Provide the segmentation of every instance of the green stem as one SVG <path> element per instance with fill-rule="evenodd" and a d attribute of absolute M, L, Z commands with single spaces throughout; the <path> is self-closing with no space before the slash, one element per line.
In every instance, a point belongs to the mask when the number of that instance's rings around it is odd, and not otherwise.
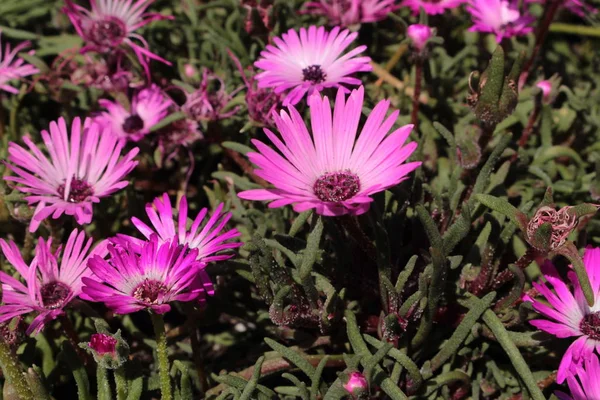
<path fill-rule="evenodd" d="M 549 31 L 552 32 L 572 34 L 584 36 L 589 36 L 600 37 L 600 28 L 588 26 L 567 24 L 565 23 L 554 23 L 550 25 Z"/>
<path fill-rule="evenodd" d="M 170 369 L 168 357 L 166 335 L 163 316 L 155 313 L 151 313 L 151 317 L 155 333 L 157 346 L 156 350 L 157 354 L 159 371 L 162 400 L 172 400 L 171 385 L 169 371 Z"/>
<path fill-rule="evenodd" d="M 99 365 L 98 365 L 96 370 L 97 384 L 97 400 L 112 400 L 112 395 L 110 385 L 108 377 L 107 369 Z"/>
<path fill-rule="evenodd" d="M 115 387 L 116 385 L 117 400 L 125 400 L 127 397 L 127 383 L 124 366 L 121 366 L 115 370 L 114 373 Z"/>
<path fill-rule="evenodd" d="M 0 338 L 0 367 L 1 367 L 7 382 L 13 386 L 20 399 L 21 400 L 33 400 L 33 395 L 29 387 L 17 356 L 13 353 L 9 345 L 5 342 L 3 338 Z"/>

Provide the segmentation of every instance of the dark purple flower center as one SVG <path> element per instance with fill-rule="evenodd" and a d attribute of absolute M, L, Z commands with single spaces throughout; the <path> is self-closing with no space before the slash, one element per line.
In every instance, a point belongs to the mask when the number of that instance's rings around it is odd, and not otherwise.
<path fill-rule="evenodd" d="M 580 329 L 583 334 L 595 340 L 600 340 L 600 312 L 597 312 L 585 315 L 580 324 Z"/>
<path fill-rule="evenodd" d="M 50 309 L 56 309 L 60 308 L 64 305 L 65 301 L 71 293 L 70 287 L 65 284 L 60 282 L 55 281 L 46 284 L 41 287 L 40 292 L 42 302 L 45 308 Z"/>
<path fill-rule="evenodd" d="M 141 284 L 137 286 L 133 292 L 132 296 L 141 302 L 148 304 L 157 304 L 160 296 L 167 294 L 167 287 L 161 282 L 154 280 L 145 279 Z"/>
<path fill-rule="evenodd" d="M 90 339 L 89 346 L 92 349 L 99 355 L 101 356 L 105 354 L 114 354 L 116 349 L 117 339 L 109 335 L 101 333 L 97 333 L 92 335 Z"/>
<path fill-rule="evenodd" d="M 73 178 L 71 182 L 70 187 L 69 194 L 67 200 L 68 202 L 77 203 L 84 201 L 88 197 L 93 195 L 94 193 L 92 186 L 87 182 L 83 180 L 77 178 Z M 61 184 L 57 189 L 57 191 L 60 197 L 63 198 L 65 193 L 65 184 Z"/>
<path fill-rule="evenodd" d="M 302 70 L 304 81 L 310 81 L 316 84 L 323 82 L 326 78 L 326 75 L 320 65 L 312 65 L 307 67 Z"/>
<path fill-rule="evenodd" d="M 133 114 L 128 117 L 125 120 L 122 126 L 122 130 L 123 129 L 125 133 L 132 134 L 137 132 L 141 130 L 144 126 L 144 122 L 140 116 L 136 114 Z"/>
<path fill-rule="evenodd" d="M 114 46 L 120 44 L 126 35 L 126 27 L 123 21 L 114 17 L 107 17 L 105 18 L 94 22 L 88 32 L 89 37 L 92 42 L 99 46 L 106 47 Z"/>
<path fill-rule="evenodd" d="M 313 187 L 314 192 L 320 200 L 328 202 L 339 202 L 347 200 L 357 194 L 361 189 L 359 177 L 349 171 L 341 172 L 328 173 L 318 178 Z"/>

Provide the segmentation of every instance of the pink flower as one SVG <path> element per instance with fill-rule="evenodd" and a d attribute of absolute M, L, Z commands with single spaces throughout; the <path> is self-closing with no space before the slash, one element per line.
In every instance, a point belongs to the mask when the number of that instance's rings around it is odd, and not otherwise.
<path fill-rule="evenodd" d="M 30 195 L 24 198 L 31 204 L 37 204 L 30 226 L 30 231 L 34 232 L 43 220 L 51 215 L 55 220 L 63 214 L 74 216 L 78 224 L 87 224 L 91 222 L 93 213 L 92 205 L 99 202 L 101 197 L 105 197 L 127 186 L 128 181 L 123 179 L 138 163 L 133 160 L 138 152 L 138 148 L 131 149 L 122 159 L 120 157 L 124 144 L 118 142 L 117 138 L 106 130 L 101 131 L 97 124 L 92 124 L 90 119 L 86 119 L 83 128 L 78 117 L 72 122 L 70 139 L 64 118 L 59 118 L 58 123 L 50 122 L 50 133 L 44 130 L 41 135 L 50 156 L 49 158 L 27 137 L 22 138 L 30 151 L 14 143 L 9 144 L 8 166 L 17 176 L 5 176 L 4 180 L 13 181 L 19 184 L 16 189 Z"/>
<path fill-rule="evenodd" d="M 197 250 L 188 251 L 187 247 L 178 245 L 176 241 L 160 243 L 158 236 L 153 236 L 148 242 L 144 242 L 139 251 L 132 248 L 129 243 L 124 247 L 108 245 L 110 257 L 108 261 L 96 256 L 90 259 L 88 264 L 95 276 L 83 278 L 83 291 L 92 301 L 101 302 L 118 314 L 126 314 L 145 309 L 161 314 L 168 312 L 172 301 L 188 302 L 193 301 L 204 302 L 206 294 L 212 295 L 214 290 L 210 279 L 204 270 L 205 264 L 196 260 Z"/>
<path fill-rule="evenodd" d="M 11 45 L 7 44 L 4 49 L 4 53 L 2 53 L 2 44 L 0 40 L 0 89 L 4 90 L 10 93 L 17 94 L 19 90 L 7 84 L 11 80 L 20 78 L 34 74 L 39 73 L 39 71 L 35 66 L 28 64 L 21 58 L 15 58 L 20 51 L 29 46 L 30 42 L 26 41 L 21 43 L 11 50 Z"/>
<path fill-rule="evenodd" d="M 14 242 L 7 243 L 0 238 L 0 246 L 4 255 L 24 280 L 25 285 L 7 273 L 0 271 L 0 280 L 2 284 L 3 304 L 0 308 L 0 322 L 5 322 L 16 316 L 31 313 L 38 313 L 27 330 L 27 334 L 40 332 L 49 321 L 53 320 L 64 313 L 64 308 L 74 299 L 82 294 L 82 278 L 91 275 L 91 271 L 87 267 L 87 260 L 94 255 L 100 258 L 106 256 L 106 245 L 104 241 L 98 244 L 93 250 L 89 251 L 92 243 L 91 238 L 86 241 L 85 232 L 73 230 L 68 239 L 63 253 L 60 247 L 53 255 L 51 251 L 51 238 L 47 242 L 40 237 L 35 250 L 35 255 L 29 266 L 24 262 L 19 249 Z M 58 262 L 62 252 L 62 259 Z"/>
<path fill-rule="evenodd" d="M 419 14 L 421 7 L 429 15 L 443 14 L 446 10 L 455 8 L 469 0 L 405 0 L 400 4 L 403 6 L 412 8 L 414 14 Z"/>
<path fill-rule="evenodd" d="M 410 39 L 413 45 L 417 50 L 418 52 L 422 52 L 426 46 L 427 42 L 433 35 L 432 29 L 429 26 L 420 24 L 414 24 L 407 27 L 407 35 Z"/>
<path fill-rule="evenodd" d="M 219 204 L 215 211 L 205 224 L 203 223 L 208 214 L 208 209 L 204 208 L 197 214 L 191 226 L 188 229 L 188 207 L 186 198 L 182 197 L 179 203 L 178 216 L 174 217 L 172 206 L 168 194 L 164 193 L 162 197 L 158 197 L 151 203 L 146 205 L 146 212 L 154 230 L 135 216 L 131 221 L 137 229 L 148 239 L 158 235 L 159 243 L 170 242 L 174 240 L 179 244 L 198 250 L 197 259 L 205 263 L 213 261 L 219 261 L 231 258 L 233 254 L 216 254 L 223 251 L 239 247 L 243 244 L 238 242 L 230 243 L 225 243 L 229 240 L 240 236 L 240 232 L 236 228 L 221 233 L 232 216 L 231 213 L 222 213 L 223 204 Z M 129 241 L 137 247 L 141 247 L 144 241 L 125 235 L 118 235 L 119 244 Z"/>
<path fill-rule="evenodd" d="M 191 119 L 198 121 L 216 121 L 228 118 L 236 114 L 240 107 L 235 107 L 230 110 L 226 111 L 226 107 L 231 101 L 239 89 L 227 94 L 225 90 L 225 84 L 223 80 L 215 74 L 204 68 L 202 79 L 199 89 L 190 94 L 187 94 L 187 99 L 185 103 L 181 108 Z M 217 85 L 212 84 L 216 81 Z"/>
<path fill-rule="evenodd" d="M 111 101 L 104 99 L 99 99 L 99 104 L 107 110 L 94 118 L 94 122 L 100 124 L 102 128 L 107 130 L 121 140 L 139 141 L 150 132 L 151 128 L 167 116 L 169 107 L 174 103 L 166 96 L 157 85 L 151 85 L 137 93 L 132 99 L 130 109 L 125 109 L 120 103 Z"/>
<path fill-rule="evenodd" d="M 112 355 L 112 356 L 116 355 L 117 339 L 107 334 L 101 333 L 91 334 L 89 345 L 89 348 L 95 352 L 98 356 L 102 356 L 106 354 Z"/>
<path fill-rule="evenodd" d="M 553 265 L 549 261 L 541 268 L 547 283 L 533 283 L 534 288 L 546 299 L 549 305 L 528 297 L 524 299 L 533 303 L 533 308 L 539 313 L 551 319 L 550 321 L 541 319 L 529 321 L 532 325 L 559 338 L 578 337 L 570 346 L 564 355 L 558 368 L 557 382 L 562 383 L 569 374 L 583 360 L 590 357 L 595 349 L 600 348 L 600 248 L 586 248 L 583 261 L 595 296 L 595 302 L 592 308 L 588 306 L 574 271 L 569 271 L 568 277 L 573 287 L 572 292 L 561 279 Z M 553 287 L 555 291 L 551 290 L 548 284 Z"/>
<path fill-rule="evenodd" d="M 307 29 L 301 28 L 299 33 L 291 29 L 280 38 L 274 38 L 275 46 L 269 44 L 261 54 L 261 58 L 255 63 L 256 67 L 265 71 L 256 75 L 259 88 L 274 87 L 277 94 L 291 89 L 283 101 L 284 106 L 297 104 L 307 94 L 311 94 L 330 87 L 339 87 L 343 84 L 354 85 L 361 85 L 361 80 L 348 75 L 361 71 L 371 71 L 370 57 L 355 57 L 366 50 L 366 46 L 359 46 L 343 55 L 341 55 L 357 36 L 357 32 L 351 33 L 347 30 L 340 32 L 339 26 L 328 32 L 323 27 L 312 26 Z"/>
<path fill-rule="evenodd" d="M 172 64 L 148 50 L 148 44 L 143 37 L 134 31 L 153 21 L 172 18 L 155 13 L 145 13 L 146 8 L 155 0 L 95 0 L 90 0 L 91 10 L 86 9 L 76 4 L 71 0 L 66 0 L 66 7 L 63 9 L 71 21 L 77 32 L 87 43 L 82 52 L 91 50 L 105 53 L 114 52 L 116 48 L 124 44 L 131 47 L 149 77 L 148 59 L 154 59 L 170 65 Z M 139 40 L 141 45 L 135 43 L 133 39 Z"/>
<path fill-rule="evenodd" d="M 364 375 L 359 372 L 354 371 L 350 374 L 347 382 L 343 386 L 345 390 L 349 393 L 355 398 L 365 393 L 368 389 L 368 383 Z"/>
<path fill-rule="evenodd" d="M 474 31 L 485 32 L 494 34 L 499 44 L 503 39 L 528 34 L 533 28 L 529 25 L 536 20 L 532 16 L 522 14 L 519 10 L 517 1 L 513 0 L 471 0 L 467 9 L 471 13 L 474 24 L 469 30 Z"/>
<path fill-rule="evenodd" d="M 311 117 L 312 135 L 308 131 L 302 117 L 294 107 L 288 107 L 289 114 L 284 111 L 274 116 L 276 125 L 284 141 L 283 142 L 267 128 L 265 133 L 282 155 L 258 140 L 252 140 L 259 152 L 247 154 L 251 161 L 259 167 L 254 173 L 273 184 L 276 188 L 248 190 L 238 194 L 242 199 L 274 201 L 268 206 L 274 208 L 292 204 L 298 213 L 315 207 L 317 214 L 332 216 L 351 214 L 358 215 L 367 211 L 372 200 L 371 195 L 396 185 L 405 179 L 408 174 L 419 166 L 420 162 L 404 163 L 417 147 L 416 143 L 404 144 L 412 129 L 412 124 L 401 127 L 388 136 L 387 134 L 397 120 L 399 112 L 395 111 L 385 119 L 390 103 L 387 99 L 379 102 L 368 117 L 358 138 L 357 131 L 363 104 L 364 87 L 353 90 L 346 102 L 343 90 L 338 90 L 333 116 L 328 97 L 310 96 L 309 103 Z"/>
<path fill-rule="evenodd" d="M 327 16 L 330 25 L 338 25 L 346 27 L 363 23 L 367 23 L 380 21 L 386 18 L 389 13 L 397 9 L 396 0 L 322 0 L 318 1 L 313 1 L 306 3 L 303 13 Z"/>
<path fill-rule="evenodd" d="M 561 400 L 587 400 L 600 399 L 600 363 L 597 356 L 594 354 L 586 358 L 581 365 L 577 366 L 575 374 L 569 374 L 567 377 L 567 382 L 571 393 L 571 397 L 561 392 L 555 392 L 556 396 Z"/>

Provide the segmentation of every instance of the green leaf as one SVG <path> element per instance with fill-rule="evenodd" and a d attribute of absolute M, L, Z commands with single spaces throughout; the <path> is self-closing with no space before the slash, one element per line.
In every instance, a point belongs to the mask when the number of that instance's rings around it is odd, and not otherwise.
<path fill-rule="evenodd" d="M 506 216 L 516 225 L 525 233 L 527 229 L 527 223 L 526 225 L 527 218 L 525 214 L 520 211 L 506 200 L 504 199 L 485 194 L 476 194 L 475 197 L 477 201 L 491 209 L 500 213 Z"/>
<path fill-rule="evenodd" d="M 183 112 L 179 111 L 168 115 L 156 124 L 152 126 L 149 130 L 151 132 L 155 132 L 175 122 L 185 119 L 188 116 Z"/>

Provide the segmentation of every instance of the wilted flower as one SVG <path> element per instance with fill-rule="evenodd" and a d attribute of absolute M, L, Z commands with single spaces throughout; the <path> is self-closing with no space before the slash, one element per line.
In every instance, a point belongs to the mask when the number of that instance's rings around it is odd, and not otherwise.
<path fill-rule="evenodd" d="M 254 66 L 265 71 L 256 75 L 259 88 L 273 87 L 278 94 L 291 89 L 284 99 L 283 106 L 297 104 L 308 92 L 308 95 L 330 87 L 343 87 L 342 84 L 355 85 L 360 85 L 361 81 L 348 75 L 361 71 L 371 71 L 370 57 L 355 57 L 366 50 L 366 46 L 359 46 L 345 54 L 341 55 L 357 36 L 357 32 L 351 33 L 347 30 L 340 32 L 340 27 L 335 27 L 328 33 L 324 27 L 311 26 L 307 29 L 301 27 L 299 32 L 291 29 L 280 38 L 274 38 L 275 46 L 268 45 Z"/>
<path fill-rule="evenodd" d="M 403 6 L 412 8 L 414 14 L 418 14 L 422 8 L 427 14 L 432 15 L 440 14 L 444 13 L 447 9 L 454 9 L 469 0 L 405 0 L 400 4 Z"/>
<path fill-rule="evenodd" d="M 270 31 L 271 27 L 270 18 L 271 11 L 273 7 L 274 0 L 241 0 L 241 4 L 246 10 L 246 14 L 244 28 L 248 34 L 253 34 L 259 31 Z M 256 26 L 259 22 L 262 26 Z"/>
<path fill-rule="evenodd" d="M 226 250 L 241 247 L 241 242 L 225 243 L 229 240 L 240 236 L 240 232 L 236 228 L 221 233 L 232 216 L 231 213 L 222 213 L 223 204 L 219 204 L 206 223 L 202 224 L 209 213 L 207 208 L 202 208 L 188 228 L 188 206 L 186 196 L 180 198 L 177 218 L 174 217 L 172 206 L 168 194 L 164 193 L 162 197 L 157 197 L 153 202 L 146 205 L 146 212 L 154 230 L 136 217 L 132 217 L 132 223 L 148 240 L 154 235 L 158 236 L 159 243 L 170 242 L 174 240 L 181 245 L 185 245 L 191 249 L 198 249 L 197 260 L 204 262 L 219 261 L 231 258 L 233 254 L 216 254 Z M 117 235 L 121 239 L 131 242 L 137 246 L 143 246 L 143 241 L 129 236 Z"/>
<path fill-rule="evenodd" d="M 585 400 L 600 399 L 600 364 L 597 355 L 593 354 L 588 357 L 579 365 L 575 369 L 575 373 L 570 373 L 567 377 L 567 381 L 571 394 L 571 396 L 561 392 L 555 392 L 555 395 L 561 400 Z"/>
<path fill-rule="evenodd" d="M 260 141 L 252 140 L 259 152 L 248 154 L 249 159 L 259 167 L 254 173 L 274 185 L 274 189 L 254 189 L 238 193 L 241 199 L 274 201 L 268 206 L 274 208 L 292 204 L 298 213 L 315 207 L 317 214 L 332 216 L 351 214 L 358 215 L 367 211 L 372 200 L 371 195 L 396 185 L 405 179 L 409 173 L 419 166 L 420 162 L 404 163 L 417 147 L 416 143 L 404 144 L 412 129 L 412 125 L 403 126 L 386 137 L 390 129 L 396 122 L 399 112 L 395 110 L 386 120 L 385 116 L 390 104 L 388 100 L 379 101 L 369 116 L 358 138 L 357 131 L 363 105 L 364 87 L 353 90 L 346 102 L 343 90 L 338 90 L 333 116 L 328 98 L 314 95 L 309 98 L 312 130 L 312 136 L 308 131 L 302 117 L 294 107 L 288 107 L 289 114 L 284 111 L 274 117 L 283 142 L 267 128 L 264 132 L 281 153 L 281 155 Z"/>
<path fill-rule="evenodd" d="M 227 93 L 225 89 L 225 84 L 223 80 L 215 74 L 204 68 L 201 83 L 199 89 L 190 94 L 187 94 L 187 99 L 185 103 L 181 108 L 191 119 L 198 121 L 216 121 L 228 118 L 236 114 L 239 109 L 237 106 L 227 112 L 225 109 L 239 89 L 231 93 Z M 214 82 L 217 84 L 215 88 Z"/>
<path fill-rule="evenodd" d="M 132 73 L 124 59 L 123 54 L 118 51 L 105 58 L 90 57 L 89 53 L 84 55 L 84 60 L 83 64 L 77 67 L 71 72 L 69 77 L 72 83 L 77 85 L 90 86 L 106 91 L 124 92 L 130 87 L 134 87 L 138 85 L 140 80 Z"/>
<path fill-rule="evenodd" d="M 568 277 L 573 287 L 572 291 L 565 284 L 553 265 L 549 262 L 543 265 L 542 271 L 547 282 L 533 283 L 534 288 L 546 299 L 549 305 L 526 296 L 526 300 L 532 302 L 533 309 L 554 321 L 539 319 L 530 321 L 531 324 L 540 329 L 560 338 L 573 337 L 579 337 L 570 346 L 562 358 L 558 371 L 557 382 L 562 383 L 581 362 L 591 357 L 596 348 L 600 348 L 600 248 L 587 248 L 584 255 L 583 262 L 590 281 L 594 297 L 594 304 L 590 307 L 587 303 L 578 280 L 573 271 L 569 271 Z M 553 290 L 547 285 L 552 285 Z"/>
<path fill-rule="evenodd" d="M 365 395 L 368 391 L 368 383 L 364 375 L 359 372 L 355 371 L 349 374 L 347 382 L 343 386 L 346 391 L 351 394 L 354 399 L 359 398 Z"/>
<path fill-rule="evenodd" d="M 149 241 L 145 242 L 141 248 L 134 250 L 130 242 L 125 247 L 108 245 L 109 261 L 97 256 L 90 259 L 88 264 L 95 276 L 83 278 L 83 291 L 92 301 L 101 302 L 118 314 L 126 314 L 146 309 L 162 315 L 171 309 L 169 303 L 175 301 L 189 302 L 191 301 L 204 302 L 206 294 L 212 295 L 214 291 L 210 279 L 204 270 L 205 264 L 196 260 L 198 250 L 190 250 L 185 246 L 178 245 L 176 240 L 161 243 L 157 236 L 153 236 Z"/>
<path fill-rule="evenodd" d="M 92 238 L 87 240 L 83 231 L 73 230 L 68 239 L 63 253 L 60 248 L 53 254 L 51 250 L 52 239 L 45 241 L 41 236 L 35 250 L 35 256 L 28 266 L 21 256 L 20 250 L 13 241 L 8 243 L 0 238 L 0 246 L 5 257 L 25 281 L 25 285 L 7 273 L 0 271 L 0 282 L 2 282 L 2 300 L 3 304 L 0 308 L 0 322 L 7 321 L 18 315 L 32 313 L 38 313 L 27 330 L 27 334 L 41 331 L 45 324 L 63 314 L 65 308 L 72 300 L 81 295 L 82 278 L 91 275 L 91 271 L 87 268 L 87 260 L 94 255 L 101 259 L 106 253 L 106 242 L 101 242 L 91 252 Z"/>
<path fill-rule="evenodd" d="M 123 179 L 138 163 L 133 160 L 138 152 L 138 148 L 131 149 L 123 158 L 119 158 L 124 145 L 116 137 L 87 119 L 82 128 L 80 118 L 75 118 L 71 126 L 70 138 L 65 120 L 61 117 L 57 123 L 53 121 L 50 125 L 50 133 L 44 130 L 41 135 L 50 155 L 50 159 L 27 137 L 22 138 L 30 151 L 12 142 L 9 145 L 9 156 L 7 165 L 17 176 L 5 176 L 4 180 L 13 181 L 19 184 L 15 189 L 31 195 L 25 197 L 29 204 L 37 204 L 30 226 L 30 231 L 35 232 L 42 220 L 51 215 L 55 220 L 63 214 L 74 216 L 78 224 L 86 224 L 91 222 L 93 213 L 92 205 L 99 202 L 101 197 L 105 197 L 125 187 L 129 182 Z"/>
<path fill-rule="evenodd" d="M 534 216 L 529 222 L 527 228 L 527 235 L 529 243 L 537 248 L 540 245 L 535 242 L 536 231 L 544 224 L 550 224 L 551 234 L 550 238 L 549 249 L 553 250 L 561 246 L 565 243 L 568 236 L 577 225 L 578 219 L 576 215 L 570 212 L 572 207 L 566 206 L 557 211 L 553 208 L 548 206 L 544 206 L 539 208 Z"/>
<path fill-rule="evenodd" d="M 20 58 L 15 58 L 20 51 L 29 46 L 30 42 L 26 41 L 21 43 L 11 50 L 11 45 L 7 43 L 2 53 L 2 44 L 0 40 L 0 89 L 4 90 L 10 93 L 17 94 L 19 90 L 7 84 L 13 79 L 17 79 L 34 74 L 39 73 L 39 69 L 30 64 L 26 64 L 24 60 Z"/>
<path fill-rule="evenodd" d="M 518 1 L 512 0 L 471 0 L 467 9 L 472 14 L 474 25 L 468 30 L 491 33 L 496 36 L 496 40 L 499 44 L 505 38 L 524 35 L 532 31 L 531 23 L 535 21 L 535 18 L 520 11 L 518 5 Z"/>
<path fill-rule="evenodd" d="M 145 11 L 154 0 L 94 0 L 90 0 L 91 10 L 86 9 L 76 4 L 71 0 L 66 0 L 66 6 L 64 10 L 78 33 L 87 43 L 82 52 L 90 50 L 105 53 L 114 52 L 116 48 L 124 44 L 132 48 L 148 76 L 149 74 L 148 59 L 154 59 L 171 66 L 169 62 L 148 50 L 148 45 L 144 38 L 134 31 L 153 21 L 172 18 L 155 13 L 146 13 Z M 133 39 L 139 40 L 141 45 L 135 43 Z"/>
<path fill-rule="evenodd" d="M 396 4 L 396 0 L 322 0 L 318 1 L 312 1 L 305 4 L 304 12 L 326 16 L 330 25 L 338 25 L 348 27 L 362 23 L 367 23 L 380 21 L 386 18 L 388 14 L 398 8 Z"/>
<path fill-rule="evenodd" d="M 163 158 L 170 159 L 176 156 L 180 147 L 188 147 L 200 140 L 204 137 L 200 130 L 197 122 L 188 118 L 185 118 L 174 122 L 163 128 L 157 131 L 158 141 L 158 149 Z"/>
<path fill-rule="evenodd" d="M 429 26 L 420 24 L 414 24 L 407 27 L 407 35 L 410 39 L 413 45 L 417 50 L 418 52 L 422 52 L 424 50 L 428 40 L 433 36 L 433 31 Z"/>
<path fill-rule="evenodd" d="M 154 84 L 140 91 L 133 98 L 129 110 L 128 110 L 119 103 L 103 99 L 98 100 L 100 105 L 107 110 L 94 118 L 94 123 L 98 123 L 103 129 L 107 130 L 121 140 L 139 141 L 150 132 L 151 128 L 167 116 L 168 112 L 168 108 L 172 105 L 172 101 L 165 95 L 159 87 Z"/>

